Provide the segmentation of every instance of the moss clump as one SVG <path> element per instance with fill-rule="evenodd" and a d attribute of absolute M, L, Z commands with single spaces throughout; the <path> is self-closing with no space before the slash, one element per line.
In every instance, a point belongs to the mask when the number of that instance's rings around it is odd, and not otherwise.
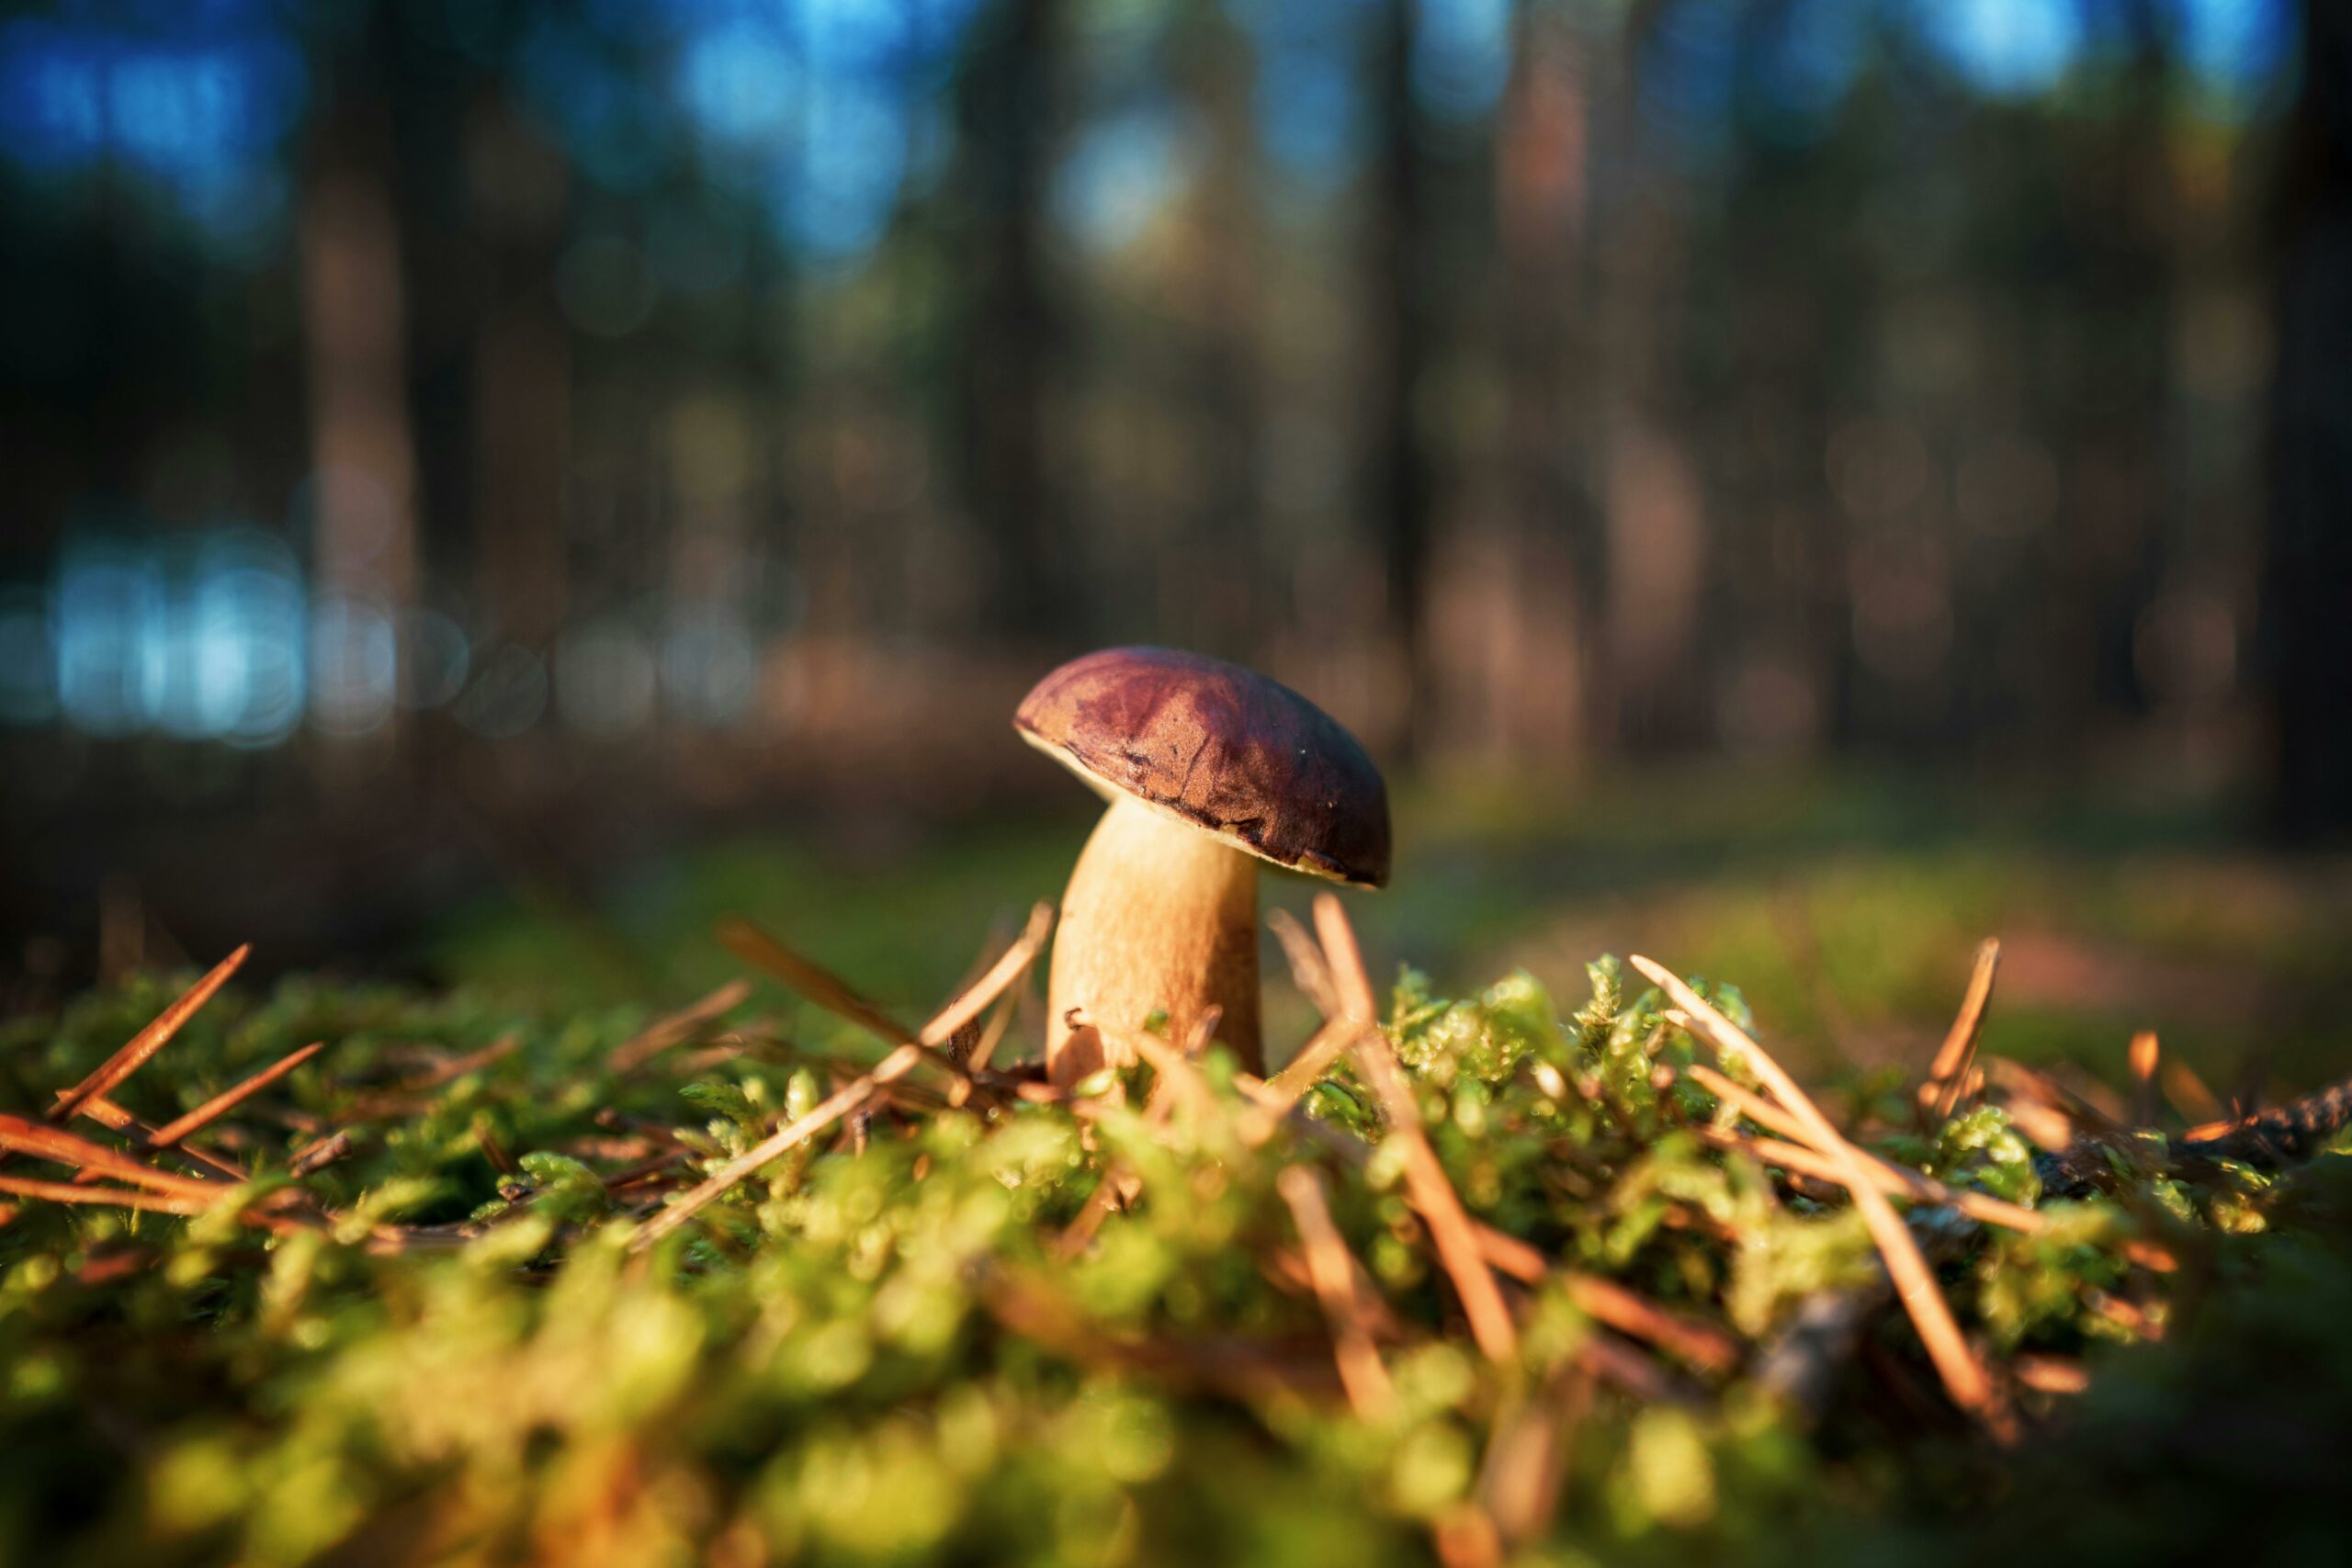
<path fill-rule="evenodd" d="M 188 1217 L 23 1200 L 0 1231 L 0 1554 L 20 1562 L 1278 1562 L 1815 1561 L 1849 1554 L 1940 1559 L 1984 1537 L 2065 1542 L 2071 1561 L 2139 1561 L 2242 1495 L 2264 1498 L 2272 1539 L 2295 1542 L 2345 1447 L 2321 1393 L 2352 1380 L 2336 1328 L 2352 1296 L 2341 1152 L 2296 1178 L 2123 1159 L 2114 1190 L 2044 1206 L 2037 1234 L 1946 1224 L 1940 1280 L 1962 1325 L 2004 1367 L 2089 1366 L 2087 1401 L 2012 1385 L 2043 1450 L 2080 1467 L 2062 1490 L 2044 1459 L 1998 1454 L 1946 1405 L 1900 1312 L 1864 1314 L 1817 1409 L 1784 1404 L 1758 1374 L 1812 1311 L 1877 1288 L 1876 1254 L 1843 1193 L 1751 1158 L 1737 1118 L 1683 1073 L 1703 1050 L 1604 959 L 1569 1017 L 1524 974 L 1458 1000 L 1408 971 L 1385 1024 L 1440 1167 L 1469 1213 L 1545 1266 L 1506 1287 L 1518 1344 L 1499 1359 L 1475 1348 L 1396 1132 L 1345 1064 L 1281 1123 L 1219 1051 L 1181 1094 L 1130 1068 L 1121 1096 L 1057 1100 L 1016 1069 L 967 1097 L 928 1067 L 737 1183 L 656 1247 L 637 1247 L 645 1218 L 874 1065 L 880 1048 L 770 995 L 628 1072 L 610 1066 L 644 1011 L 538 1014 L 471 991 L 437 995 L 290 982 L 259 1002 L 224 994 L 119 1095 L 160 1121 L 311 1039 L 331 1048 L 199 1137 L 224 1158 L 266 1172 L 342 1132 L 348 1156 Z M 1955 1187 L 2041 1205 L 2031 1153 L 1995 1107 L 1930 1127 L 1869 1121 L 1859 1136 Z M 1351 1404 L 1299 1224 L 1276 1181 L 1294 1164 L 1317 1171 L 1341 1245 L 1363 1267 L 1348 1315 L 1372 1344 L 1385 1393 Z M 145 982 L 0 1039 L 18 1082 L 74 1082 L 170 997 Z M 2275 1414 L 2305 1445 L 2278 1455 L 2207 1438 Z M 2128 1501 L 2162 1451 L 2183 1466 L 2152 1515 Z M 1707 995 L 1745 1022 L 1736 989 Z"/>

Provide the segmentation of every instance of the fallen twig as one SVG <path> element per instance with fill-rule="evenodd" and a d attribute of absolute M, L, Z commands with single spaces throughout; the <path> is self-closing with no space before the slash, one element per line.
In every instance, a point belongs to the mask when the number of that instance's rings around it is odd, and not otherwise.
<path fill-rule="evenodd" d="M 201 1214 L 210 1206 L 210 1198 L 96 1184 L 85 1185 L 0 1176 L 0 1192 L 69 1204 L 96 1204 L 186 1215 Z"/>
<path fill-rule="evenodd" d="M 1331 973 L 1323 953 L 1311 934 L 1285 909 L 1274 908 L 1267 915 L 1267 922 L 1282 947 L 1297 987 L 1325 1018 L 1335 1018 L 1342 1011 L 1333 987 Z"/>
<path fill-rule="evenodd" d="M 208 1199 L 228 1189 L 225 1183 L 209 1179 L 180 1176 L 151 1168 L 127 1155 L 60 1129 L 0 1112 L 0 1148 L 65 1165 L 161 1192 Z"/>
<path fill-rule="evenodd" d="M 903 1076 L 930 1054 L 911 1040 L 894 1050 L 873 1069 L 839 1090 L 811 1111 L 727 1164 L 677 1201 L 640 1224 L 628 1245 L 631 1251 L 645 1250 L 745 1178 L 844 1116 L 863 1106 L 882 1088 Z"/>
<path fill-rule="evenodd" d="M 1998 1440 L 2013 1438 L 2016 1426 L 1981 1363 L 1967 1344 L 1917 1245 L 1873 1179 L 1868 1158 L 1843 1137 L 1796 1082 L 1755 1042 L 1670 971 L 1645 956 L 1634 955 L 1632 964 L 1666 992 L 1700 1027 L 1700 1032 L 1719 1052 L 1744 1061 L 1795 1116 L 1814 1146 L 1838 1162 L 1841 1176 L 1881 1252 L 1897 1291 L 1954 1403 L 1977 1417 Z"/>
<path fill-rule="evenodd" d="M 752 983 L 739 979 L 719 987 L 689 1006 L 654 1021 L 612 1051 L 607 1059 L 609 1071 L 626 1076 L 662 1053 L 695 1037 L 700 1031 L 740 1005 L 752 994 Z"/>
<path fill-rule="evenodd" d="M 1984 1020 L 1993 993 L 2001 951 L 1999 940 L 1988 938 L 1977 948 L 1970 980 L 1961 1006 L 1917 1093 L 1922 1119 L 1938 1122 L 1950 1119 L 1957 1107 L 1974 1060 Z"/>
<path fill-rule="evenodd" d="M 87 1100 L 109 1093 L 160 1051 L 235 973 L 250 953 L 250 944 L 241 945 L 167 1007 L 130 1040 L 74 1087 L 65 1091 L 45 1114 L 51 1122 L 67 1122 Z"/>
<path fill-rule="evenodd" d="M 926 1046 L 941 1047 L 1028 971 L 1041 951 L 1053 926 L 1054 908 L 1042 900 L 1034 907 L 1025 928 L 989 970 L 924 1025 L 917 1038 Z"/>
<path fill-rule="evenodd" d="M 1952 1187 L 1859 1147 L 1855 1150 L 1874 1169 L 1879 1189 L 1890 1195 L 1954 1207 L 1980 1221 L 2030 1234 L 2047 1228 L 2047 1219 L 2034 1210 L 1982 1193 Z M 1840 1168 L 1829 1157 L 1803 1144 L 1742 1137 L 1734 1134 L 1702 1133 L 1721 1146 L 1741 1148 L 1758 1158 L 1820 1180 L 1841 1181 Z M 1702 1064 L 1693 1064 L 1688 1075 L 1751 1121 L 1794 1140 L 1805 1136 L 1798 1120 Z"/>
<path fill-rule="evenodd" d="M 1359 1025 L 1352 1042 L 1357 1062 L 1385 1111 L 1391 1138 L 1399 1141 L 1405 1154 L 1405 1179 L 1408 1198 L 1428 1224 L 1441 1263 L 1453 1282 L 1478 1348 L 1492 1360 L 1509 1360 L 1517 1353 L 1517 1332 L 1459 1200 L 1423 1130 L 1417 1103 L 1375 1020 L 1372 992 L 1352 932 L 1337 897 L 1322 893 L 1314 902 L 1317 930 L 1332 967 L 1335 990 L 1349 1019 Z"/>
<path fill-rule="evenodd" d="M 918 1032 L 908 1030 L 839 978 L 740 916 L 720 919 L 716 930 L 718 940 L 738 956 L 785 981 L 813 1002 L 894 1047 L 911 1044 L 951 1075 L 956 1084 L 950 1102 L 960 1104 L 970 1092 L 971 1076 L 941 1044 L 927 1043 Z M 1009 985 L 1013 976 L 1008 973 L 999 985 Z"/>
<path fill-rule="evenodd" d="M 323 1043 L 313 1043 L 291 1053 L 147 1136 L 147 1147 L 159 1149 L 176 1145 L 267 1086 L 283 1077 L 323 1050 Z"/>
<path fill-rule="evenodd" d="M 1357 1303 L 1352 1261 L 1344 1240 L 1331 1218 L 1320 1181 L 1307 1167 L 1285 1167 L 1277 1179 L 1278 1190 L 1289 1207 L 1300 1235 L 1310 1280 L 1332 1334 L 1337 1371 L 1357 1416 L 1374 1422 L 1384 1420 L 1394 1406 L 1394 1391 Z"/>

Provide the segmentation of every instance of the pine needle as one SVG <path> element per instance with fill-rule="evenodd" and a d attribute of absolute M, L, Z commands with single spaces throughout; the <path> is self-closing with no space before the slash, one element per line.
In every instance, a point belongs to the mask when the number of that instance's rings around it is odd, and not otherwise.
<path fill-rule="evenodd" d="M 1273 908 L 1266 919 L 1281 945 L 1297 987 L 1326 1019 L 1335 1017 L 1342 1011 L 1333 989 L 1330 969 L 1320 948 L 1300 922 L 1285 909 Z"/>
<path fill-rule="evenodd" d="M 852 1023 L 892 1047 L 911 1044 L 956 1079 L 958 1094 L 969 1094 L 970 1076 L 941 1046 L 924 1042 L 917 1032 L 907 1029 L 829 971 L 800 954 L 741 916 L 722 919 L 714 929 L 718 942 L 746 962 L 785 981 L 813 1003 Z M 1009 985 L 1012 976 L 1010 973 L 1001 984 Z M 903 1076 L 904 1068 L 891 1077 Z"/>
<path fill-rule="evenodd" d="M 1632 964 L 1660 987 L 1700 1026 L 1699 1032 L 1719 1052 L 1749 1066 L 1797 1119 L 1813 1147 L 1833 1159 L 1883 1258 L 1898 1295 L 1912 1318 L 1950 1396 L 1958 1406 L 1974 1416 L 1997 1440 L 2011 1441 L 2016 1434 L 2014 1418 L 2000 1401 L 1989 1377 L 1964 1338 L 1918 1246 L 1874 1180 L 1868 1158 L 1843 1137 L 1800 1086 L 1757 1043 L 1669 970 L 1645 956 L 1634 955 Z"/>
<path fill-rule="evenodd" d="M 45 1114 L 51 1122 L 67 1122 L 87 1100 L 111 1092 L 171 1042 L 179 1030 L 225 985 L 250 954 L 250 943 L 237 948 L 72 1089 L 67 1090 Z"/>
<path fill-rule="evenodd" d="M 723 985 L 689 1006 L 655 1021 L 613 1050 L 607 1060 L 608 1069 L 616 1074 L 628 1074 L 663 1052 L 695 1038 L 703 1029 L 745 1001 L 753 993 L 751 982 L 741 979 Z"/>
<path fill-rule="evenodd" d="M 1286 1167 L 1277 1179 L 1277 1189 L 1291 1211 L 1302 1241 L 1310 1282 L 1333 1336 L 1336 1366 L 1351 1407 L 1360 1418 L 1372 1422 L 1384 1421 L 1395 1407 L 1394 1390 L 1360 1309 L 1356 1294 L 1353 1262 L 1342 1236 L 1331 1218 L 1320 1179 L 1305 1166 Z"/>
<path fill-rule="evenodd" d="M 1805 1132 L 1800 1121 L 1702 1064 L 1692 1064 L 1688 1076 L 1751 1121 L 1792 1142 L 1745 1138 L 1725 1133 L 1719 1140 L 1724 1146 L 1739 1146 L 1757 1157 L 1814 1178 L 1835 1182 L 1842 1179 L 1836 1162 L 1804 1145 Z M 1890 1195 L 1955 1208 L 1983 1222 L 2031 1235 L 2046 1228 L 2048 1219 L 2036 1211 L 1982 1193 L 1952 1187 L 1857 1147 L 1856 1152 L 1874 1169 L 1879 1189 Z"/>
<path fill-rule="evenodd" d="M 882 1088 L 899 1078 L 929 1055 L 923 1047 L 910 1041 L 893 1051 L 871 1071 L 841 1089 L 817 1107 L 726 1165 L 675 1202 L 643 1223 L 628 1244 L 631 1251 L 645 1250 L 744 1179 L 862 1106 Z"/>
<path fill-rule="evenodd" d="M 163 1192 L 97 1185 L 85 1185 L 0 1176 L 0 1192 L 68 1204 L 103 1205 L 183 1215 L 200 1215 L 210 1206 L 209 1200 Z"/>
<path fill-rule="evenodd" d="M 228 1189 L 224 1183 L 180 1176 L 155 1169 L 124 1154 L 59 1129 L 0 1112 L 0 1148 L 65 1165 L 165 1193 L 209 1197 Z"/>
<path fill-rule="evenodd" d="M 324 1049 L 322 1041 L 301 1047 L 148 1135 L 145 1141 L 150 1148 L 163 1148 L 176 1145 L 267 1086 L 285 1077 Z"/>
<path fill-rule="evenodd" d="M 1042 900 L 1033 908 L 1024 931 L 986 973 L 925 1024 L 917 1038 L 924 1046 L 941 1047 L 1026 973 L 1040 953 L 1054 925 L 1054 906 Z"/>
<path fill-rule="evenodd" d="M 2156 1082 L 2161 1053 L 2159 1037 L 2155 1032 L 2143 1031 L 2134 1035 L 2128 1049 L 2128 1059 L 2134 1088 L 2132 1108 L 2133 1121 L 2140 1126 L 2150 1126 L 2156 1121 L 2159 1095 Z"/>
<path fill-rule="evenodd" d="M 1993 992 L 2001 950 L 1998 939 L 1986 939 L 1977 949 L 1970 980 L 1960 1009 L 1917 1093 L 1921 1112 L 1938 1123 L 1951 1118 L 1958 1105 L 1974 1058 L 1983 1023 Z"/>
<path fill-rule="evenodd" d="M 1460 1296 L 1475 1341 L 1490 1359 L 1506 1362 L 1517 1355 L 1517 1331 L 1476 1239 L 1470 1221 L 1423 1130 L 1417 1104 L 1374 1010 L 1373 995 L 1354 936 L 1337 897 L 1324 893 L 1315 899 L 1316 926 L 1332 966 L 1335 992 L 1355 1031 L 1353 1044 L 1356 1059 L 1385 1113 L 1391 1136 L 1405 1151 L 1405 1177 L 1408 1199 L 1428 1224 L 1441 1261 Z"/>

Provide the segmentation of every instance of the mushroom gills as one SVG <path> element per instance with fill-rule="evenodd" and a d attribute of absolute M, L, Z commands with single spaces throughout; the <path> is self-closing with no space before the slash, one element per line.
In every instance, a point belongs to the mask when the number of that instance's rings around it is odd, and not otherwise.
<path fill-rule="evenodd" d="M 1068 1086 L 1106 1065 L 1100 1036 L 1071 1031 L 1066 1021 L 1072 1008 L 1094 1021 L 1136 1030 L 1157 1010 L 1167 1013 L 1165 1038 L 1181 1045 L 1208 1006 L 1223 1010 L 1216 1037 L 1253 1072 L 1261 1069 L 1255 858 L 1150 805 L 1124 796 L 1112 803 L 1090 838 L 1068 885 L 1050 969 L 1047 1066 L 1053 1081 Z"/>

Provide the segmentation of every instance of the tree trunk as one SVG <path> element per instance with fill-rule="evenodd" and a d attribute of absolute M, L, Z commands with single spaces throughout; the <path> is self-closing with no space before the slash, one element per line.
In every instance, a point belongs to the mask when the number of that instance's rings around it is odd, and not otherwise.
<path fill-rule="evenodd" d="M 966 309 L 958 391 L 962 464 L 970 503 L 998 557 L 989 599 L 997 628 L 1021 638 L 1075 645 L 1088 631 L 1060 487 L 1051 472 L 1050 396 L 1059 331 L 1047 269 L 1046 246 L 1058 69 L 1059 0 L 1011 0 L 992 36 L 978 39 L 962 94 L 963 136 L 968 165 L 969 264 L 978 270 Z"/>
<path fill-rule="evenodd" d="M 2278 311 L 2279 353 L 2273 395 L 2268 521 L 2262 610 L 2263 652 L 2277 728 L 2271 808 L 2274 828 L 2299 840 L 2352 829 L 2352 13 L 2335 0 L 2305 0 L 2305 77 L 2291 135 Z"/>
<path fill-rule="evenodd" d="M 1371 389 L 1368 511 L 1374 520 L 1385 582 L 1389 631 L 1408 688 L 1398 749 L 1408 753 L 1421 738 L 1433 684 L 1422 597 L 1428 570 L 1431 481 L 1415 405 L 1426 366 L 1428 329 L 1421 265 L 1422 191 L 1410 73 L 1414 7 L 1409 0 L 1388 0 L 1382 9 L 1375 48 L 1374 95 L 1379 125 L 1373 174 L 1374 203 L 1365 251 L 1371 268 L 1364 301 L 1374 368 Z"/>

